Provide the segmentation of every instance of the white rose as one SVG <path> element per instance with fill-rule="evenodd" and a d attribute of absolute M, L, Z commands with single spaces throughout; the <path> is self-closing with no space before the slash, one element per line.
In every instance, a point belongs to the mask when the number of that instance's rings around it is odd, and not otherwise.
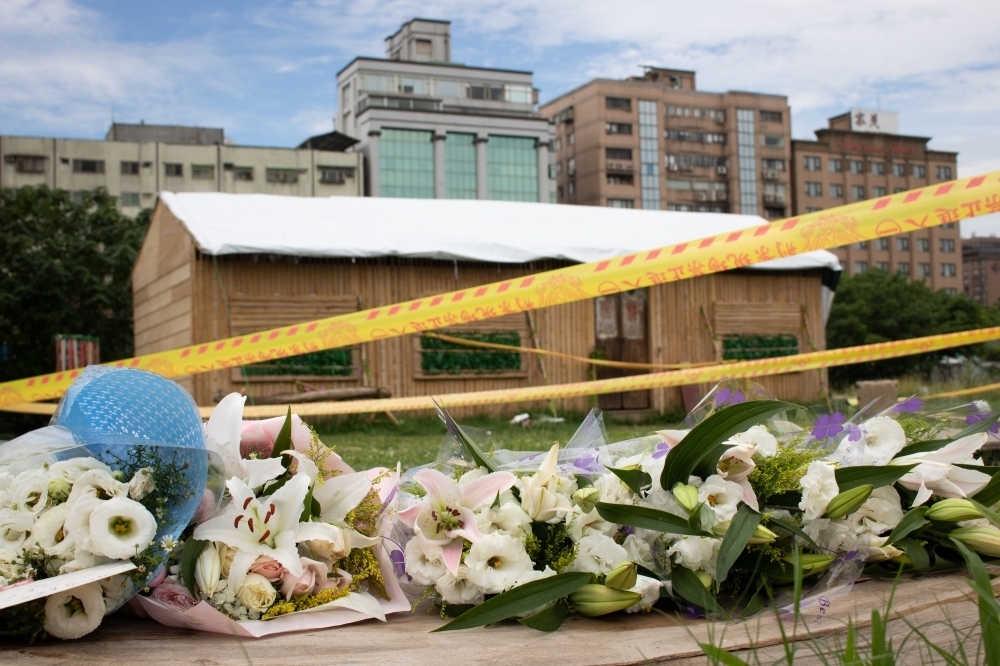
<path fill-rule="evenodd" d="M 513 587 L 517 580 L 533 567 L 533 562 L 526 552 L 522 540 L 497 532 L 484 535 L 478 543 L 474 543 L 465 557 L 465 563 L 467 567 L 467 578 L 486 594 L 496 594 Z"/>
<path fill-rule="evenodd" d="M 648 569 L 652 568 L 654 564 L 651 552 L 651 547 L 649 543 L 635 534 L 628 534 L 622 544 L 626 552 L 628 561 L 642 566 Z"/>
<path fill-rule="evenodd" d="M 90 528 L 91 552 L 115 559 L 126 559 L 134 556 L 145 550 L 153 539 L 157 528 L 155 520 L 151 513 L 139 503 L 124 497 L 117 497 L 100 503 L 92 510 L 90 517 Z"/>
<path fill-rule="evenodd" d="M 275 602 L 277 598 L 277 592 L 270 582 L 260 574 L 248 573 L 236 594 L 236 598 L 249 609 L 262 613 L 269 609 Z"/>
<path fill-rule="evenodd" d="M 110 467 L 95 458 L 83 457 L 79 457 L 63 461 L 57 462 L 51 465 L 48 470 L 48 475 L 50 479 L 61 478 L 73 485 L 85 472 L 93 470 L 100 470 L 105 472 L 110 475 L 112 471 Z"/>
<path fill-rule="evenodd" d="M 40 470 L 24 471 L 16 477 L 14 486 L 10 491 L 10 507 L 15 510 L 27 512 L 37 516 L 46 506 L 48 501 L 48 480 L 44 472 Z"/>
<path fill-rule="evenodd" d="M 641 600 L 632 606 L 626 609 L 626 612 L 633 613 L 647 611 L 659 600 L 662 583 L 658 580 L 653 579 L 645 576 L 639 575 L 636 580 L 636 585 L 628 591 L 637 593 L 641 595 Z"/>
<path fill-rule="evenodd" d="M 51 636 L 62 639 L 76 639 L 90 633 L 100 625 L 105 613 L 105 604 L 101 585 L 95 582 L 73 589 L 59 592 L 46 598 L 44 629 Z"/>
<path fill-rule="evenodd" d="M 0 547 L 12 551 L 18 551 L 27 539 L 35 522 L 35 515 L 29 512 L 5 508 L 0 510 Z"/>
<path fill-rule="evenodd" d="M 435 585 L 435 589 L 445 602 L 451 604 L 481 604 L 485 598 L 483 592 L 467 578 L 467 569 L 466 565 L 460 565 L 457 576 L 446 570 Z"/>
<path fill-rule="evenodd" d="M 408 541 L 404 549 L 404 561 L 407 574 L 417 583 L 423 585 L 433 585 L 447 572 L 440 545 L 429 542 L 420 536 L 416 536 Z"/>
<path fill-rule="evenodd" d="M 799 482 L 802 488 L 802 499 L 798 507 L 805 512 L 805 520 L 809 521 L 817 519 L 825 513 L 829 502 L 839 494 L 839 488 L 836 482 L 835 471 L 832 465 L 819 461 L 813 461 L 809 466 L 806 473 Z"/>
<path fill-rule="evenodd" d="M 34 545 L 42 550 L 45 555 L 64 560 L 71 559 L 76 548 L 74 540 L 70 537 L 65 528 L 65 522 L 69 513 L 69 507 L 65 504 L 59 504 L 44 511 L 39 517 L 32 530 L 31 540 Z"/>
<path fill-rule="evenodd" d="M 152 475 L 152 469 L 148 467 L 138 470 L 128 484 L 128 496 L 134 500 L 140 500 L 155 490 L 155 484 Z"/>
<path fill-rule="evenodd" d="M 592 533 L 583 537 L 577 544 L 577 554 L 572 563 L 565 570 L 572 571 L 587 572 L 599 575 L 605 575 L 628 558 L 624 548 L 608 536 L 598 533 Z"/>
<path fill-rule="evenodd" d="M 684 536 L 677 540 L 666 553 L 673 558 L 675 563 L 693 571 L 703 570 L 714 578 L 715 574 L 718 551 L 721 544 L 721 539 L 691 536 Z"/>
<path fill-rule="evenodd" d="M 724 522 L 733 518 L 743 497 L 743 489 L 740 484 L 724 479 L 718 475 L 712 475 L 706 479 L 698 489 L 698 496 L 699 502 L 705 502 L 714 510 L 717 522 Z"/>

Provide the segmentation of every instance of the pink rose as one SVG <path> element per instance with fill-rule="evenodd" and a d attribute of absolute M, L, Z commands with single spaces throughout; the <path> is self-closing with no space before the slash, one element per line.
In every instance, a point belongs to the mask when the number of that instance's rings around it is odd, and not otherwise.
<path fill-rule="evenodd" d="M 275 441 L 284 422 L 284 416 L 257 421 L 243 421 L 241 433 L 240 451 L 243 458 L 248 458 L 251 453 L 256 453 L 262 457 L 270 455 Z M 293 449 L 304 453 L 308 452 L 312 441 L 313 434 L 307 425 L 303 423 L 298 415 L 293 414 L 291 435 Z M 350 473 L 354 471 L 331 449 L 324 460 L 326 470 Z"/>
<path fill-rule="evenodd" d="M 163 582 L 154 588 L 150 596 L 156 600 L 180 610 L 184 610 L 193 607 L 200 602 L 189 593 L 186 587 L 174 580 L 168 579 Z"/>
<path fill-rule="evenodd" d="M 266 556 L 261 556 L 249 567 L 249 572 L 259 574 L 269 581 L 273 583 L 284 579 L 286 572 L 285 568 L 278 561 Z"/>
<path fill-rule="evenodd" d="M 158 570 L 158 573 L 147 583 L 147 587 L 151 588 L 156 588 L 164 582 L 166 578 L 166 567 L 161 566 Z"/>
<path fill-rule="evenodd" d="M 301 576 L 297 577 L 287 571 L 282 575 L 282 580 L 281 593 L 285 596 L 286 600 L 296 597 L 312 594 L 316 586 L 316 575 L 314 570 L 310 568 L 305 568 Z"/>

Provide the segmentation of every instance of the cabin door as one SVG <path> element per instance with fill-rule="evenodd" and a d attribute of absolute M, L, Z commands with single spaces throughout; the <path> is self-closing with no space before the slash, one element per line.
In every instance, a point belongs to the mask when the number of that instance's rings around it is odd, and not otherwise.
<path fill-rule="evenodd" d="M 638 363 L 649 363 L 647 290 L 642 289 L 595 298 L 596 349 L 605 359 Z M 650 408 L 650 391 L 643 390 L 620 393 L 598 395 L 598 406 L 603 410 L 641 410 Z M 640 374 L 645 374 L 645 370 L 626 369 L 596 366 L 596 377 L 602 379 Z"/>

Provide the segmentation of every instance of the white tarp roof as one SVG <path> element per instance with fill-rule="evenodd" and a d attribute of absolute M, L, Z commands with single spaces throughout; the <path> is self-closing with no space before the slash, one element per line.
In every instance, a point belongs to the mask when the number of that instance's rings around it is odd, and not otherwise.
<path fill-rule="evenodd" d="M 524 263 L 545 258 L 589 262 L 765 224 L 761 217 L 746 215 L 633 210 L 586 206 L 471 200 L 443 200 L 349 197 L 312 198 L 259 194 L 181 193 L 160 192 L 160 199 L 191 233 L 201 251 L 213 255 L 259 253 L 314 257 L 352 257 L 363 258 L 387 256 L 508 263 Z M 751 266 L 755 268 L 787 270 L 820 268 L 841 269 L 837 256 L 827 251 L 816 251 Z"/>

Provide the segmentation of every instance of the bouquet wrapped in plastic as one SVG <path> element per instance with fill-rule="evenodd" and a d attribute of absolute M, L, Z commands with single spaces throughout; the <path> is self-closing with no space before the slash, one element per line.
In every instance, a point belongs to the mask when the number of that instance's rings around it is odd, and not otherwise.
<path fill-rule="evenodd" d="M 80 638 L 98 627 L 105 616 L 115 611 L 164 569 L 171 545 L 201 504 L 211 509 L 221 495 L 221 485 L 210 482 L 211 454 L 205 450 L 200 416 L 192 398 L 176 384 L 146 371 L 91 366 L 74 382 L 60 404 L 50 425 L 0 445 L 0 632 L 32 641 L 47 636 L 64 639 Z"/>
<path fill-rule="evenodd" d="M 150 583 L 150 592 L 134 600 L 141 612 L 169 626 L 253 637 L 288 631 L 325 628 L 371 618 L 384 621 L 386 614 L 411 608 L 398 584 L 383 539 L 393 527 L 398 471 L 379 468 L 356 473 L 295 415 L 251 423 L 241 421 L 245 397 L 233 393 L 221 401 L 205 427 L 206 446 L 224 459 L 226 493 L 222 508 L 213 514 L 201 513 L 173 546 L 166 575 Z"/>

